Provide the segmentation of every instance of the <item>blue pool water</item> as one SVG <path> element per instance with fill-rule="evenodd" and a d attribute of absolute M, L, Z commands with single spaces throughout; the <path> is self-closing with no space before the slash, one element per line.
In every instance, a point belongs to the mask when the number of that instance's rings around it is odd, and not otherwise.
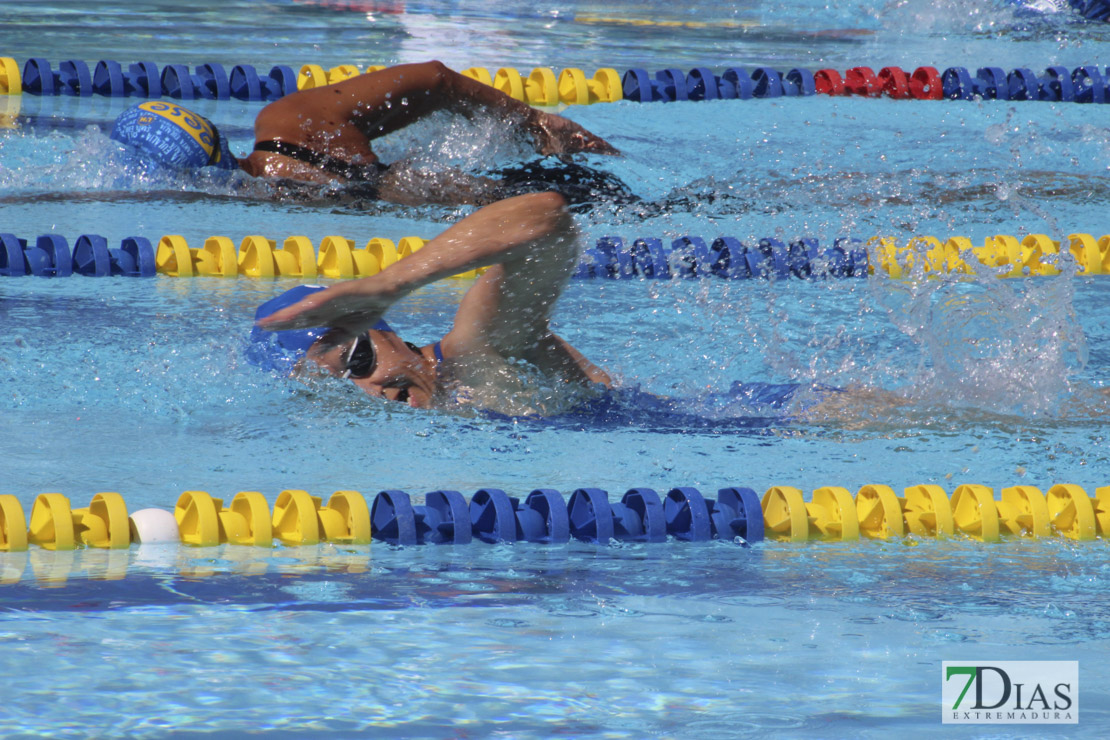
<path fill-rule="evenodd" d="M 940 725 L 941 660 L 1079 660 L 1082 714 L 1068 735 L 1101 736 L 1108 717 L 1106 543 L 1016 540 L 997 544 L 909 539 L 895 542 L 631 545 L 247 548 L 133 547 L 128 551 L 0 553 L 0 670 L 9 677 L 0 722 L 4 737 L 235 737 L 263 731 L 278 737 L 757 737 L 1016 736 L 1029 731 Z M 938 484 L 951 494 L 959 483 L 1106 486 L 1105 385 L 1110 358 L 1103 278 L 1063 277 L 1005 281 L 984 273 L 971 281 L 572 281 L 555 317 L 558 330 L 629 389 L 602 413 L 513 418 L 392 408 L 332 383 L 295 384 L 250 368 L 242 354 L 255 307 L 294 281 L 130 279 L 0 279 L 0 442 L 3 489 L 29 506 L 38 492 L 59 491 L 81 506 L 97 491 L 120 491 L 131 509 L 172 506 L 184 489 L 230 498 L 237 490 L 330 492 L 500 488 L 520 497 L 535 488 L 603 487 L 614 500 L 630 487 L 795 487 Z M 1102 108 L 1072 104 L 815 99 L 595 105 L 563 111 L 623 150 L 621 159 L 587 161 L 629 182 L 642 204 L 596 207 L 577 215 L 587 244 L 603 236 L 894 237 L 1106 233 L 1110 148 Z M 438 57 L 454 67 L 807 67 L 1104 65 L 1109 28 L 1062 13 L 1029 16 L 1002 2 L 776 3 L 565 3 L 534 11 L 485 3 L 364 3 L 356 13 L 325 2 L 224 2 L 204 10 L 148 1 L 89 16 L 86 3 L 54 3 L 6 2 L 0 10 L 0 56 L 202 64 L 395 63 Z M 243 179 L 121 179 L 106 128 L 126 101 L 24 97 L 1 101 L 19 125 L 0 131 L 0 231 L 21 235 L 183 236 L 194 246 L 213 234 L 368 238 L 434 235 L 466 209 L 409 209 L 337 198 L 290 203 L 268 185 Z M 859 407 L 840 419 L 805 423 L 721 399 L 736 380 L 859 386 L 895 392 L 898 404 Z M 458 135 L 444 144 L 422 126 L 383 142 L 382 155 L 469 166 L 520 161 L 527 154 L 492 124 L 441 121 Z M 409 298 L 388 317 L 407 338 L 428 342 L 443 334 L 466 281 L 442 281 Z M 234 101 L 196 104 L 245 152 L 259 104 Z M 636 393 L 666 396 L 662 404 L 636 403 Z"/>

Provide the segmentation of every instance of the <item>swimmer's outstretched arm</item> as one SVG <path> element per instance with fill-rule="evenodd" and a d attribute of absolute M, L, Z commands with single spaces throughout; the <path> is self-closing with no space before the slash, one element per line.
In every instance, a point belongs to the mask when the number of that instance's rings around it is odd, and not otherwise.
<path fill-rule="evenodd" d="M 490 353 L 521 358 L 560 372 L 564 377 L 608 384 L 609 377 L 549 329 L 550 315 L 578 259 L 577 231 L 561 196 L 555 193 L 537 193 L 507 199 L 478 210 L 439 235 L 420 250 L 373 276 L 340 283 L 275 313 L 260 323 L 261 328 L 272 330 L 328 326 L 356 334 L 374 325 L 392 304 L 417 289 L 436 280 L 479 267 L 489 268 L 466 293 L 457 311 L 452 329 L 443 339 L 443 351 L 449 356 Z"/>
<path fill-rule="evenodd" d="M 615 155 L 618 151 L 602 139 L 569 120 L 531 107 L 504 94 L 494 88 L 454 72 L 438 61 L 400 65 L 376 72 L 357 76 L 332 85 L 294 93 L 270 104 L 260 112 L 255 125 L 258 141 L 273 138 L 295 140 L 299 133 L 290 127 L 312 127 L 318 133 L 326 133 L 329 129 L 342 136 L 346 127 L 354 125 L 368 141 L 402 128 L 437 110 L 448 110 L 470 116 L 482 112 L 495 114 L 524 129 L 531 137 L 537 152 L 543 154 L 586 152 Z"/>

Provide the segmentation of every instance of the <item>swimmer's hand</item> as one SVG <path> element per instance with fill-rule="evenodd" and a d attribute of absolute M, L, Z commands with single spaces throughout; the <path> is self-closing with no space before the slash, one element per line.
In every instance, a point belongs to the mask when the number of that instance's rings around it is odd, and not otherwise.
<path fill-rule="evenodd" d="M 310 295 L 298 302 L 274 313 L 258 322 L 260 328 L 270 331 L 311 328 L 324 326 L 341 330 L 335 334 L 337 341 L 359 334 L 373 327 L 382 317 L 391 305 L 401 296 L 380 287 L 381 283 L 371 277 L 342 282 Z"/>
<path fill-rule="evenodd" d="M 603 139 L 590 132 L 576 123 L 560 116 L 542 111 L 534 110 L 534 117 L 531 126 L 535 151 L 542 155 L 549 155 L 581 152 L 608 155 L 619 155 L 619 151 Z"/>

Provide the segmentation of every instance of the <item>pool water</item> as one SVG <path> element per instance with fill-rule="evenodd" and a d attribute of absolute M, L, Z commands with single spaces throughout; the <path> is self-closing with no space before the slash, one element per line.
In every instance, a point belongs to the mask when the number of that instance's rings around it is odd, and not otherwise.
<path fill-rule="evenodd" d="M 1096 737 L 1107 718 L 1105 543 L 1017 540 L 998 543 L 909 540 L 743 546 L 738 542 L 542 546 L 234 548 L 132 547 L 130 551 L 0 553 L 0 668 L 8 677 L 0 734 L 13 737 L 207 736 L 582 737 L 1013 736 L 1013 729 L 939 724 L 941 660 L 1079 660 L 1082 712 L 1068 733 Z M 385 405 L 331 382 L 294 383 L 253 369 L 243 356 L 254 308 L 295 280 L 0 279 L 0 434 L 5 486 L 27 509 L 38 492 L 60 491 L 82 507 L 96 491 L 120 491 L 131 509 L 171 506 L 185 489 L 230 499 L 237 490 L 330 492 L 500 488 L 521 498 L 535 488 L 603 487 L 615 501 L 630 487 L 694 486 L 712 498 L 721 486 L 836 486 L 957 484 L 1106 486 L 1105 385 L 1110 343 L 1101 279 L 1078 276 L 1065 260 L 1061 277 L 1003 280 L 984 270 L 972 280 L 572 281 L 556 313 L 556 329 L 628 389 L 603 411 L 541 418 L 419 411 Z M 1071 104 L 819 98 L 577 107 L 562 112 L 620 147 L 622 158 L 583 160 L 618 176 L 642 199 L 634 205 L 604 203 L 576 214 L 586 245 L 602 237 L 893 237 L 1106 233 L 1108 129 L 1099 107 Z M 356 13 L 325 2 L 230 2 L 185 14 L 178 3 L 144 2 L 88 17 L 86 5 L 7 2 L 0 11 L 0 56 L 202 64 L 388 63 L 440 58 L 452 66 L 667 67 L 1031 66 L 1104 64 L 1108 27 L 1062 13 L 1029 16 L 1001 2 L 807 3 L 785 10 L 773 3 L 567 3 L 537 11 L 468 2 L 362 4 Z M 195 247 L 214 234 L 353 238 L 433 236 L 467 209 L 394 207 L 326 194 L 298 202 L 238 175 L 197 179 L 122 177 L 107 126 L 131 100 L 20 97 L 16 127 L 0 131 L 0 230 L 26 238 L 181 234 Z M 446 143 L 426 124 L 383 141 L 382 156 L 471 167 L 525 160 L 524 148 L 493 123 L 443 120 L 455 135 Z M 807 422 L 728 400 L 734 381 L 804 382 L 892 392 L 898 403 L 862 404 L 839 418 Z M 406 338 L 425 343 L 441 337 L 468 282 L 449 279 L 414 294 L 388 316 Z M 249 149 L 256 102 L 196 103 L 239 152 Z"/>

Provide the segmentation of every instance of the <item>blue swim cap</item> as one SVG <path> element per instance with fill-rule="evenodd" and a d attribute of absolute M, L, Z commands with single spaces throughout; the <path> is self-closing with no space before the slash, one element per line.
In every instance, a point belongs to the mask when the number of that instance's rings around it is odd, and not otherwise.
<path fill-rule="evenodd" d="M 165 101 L 147 101 L 128 108 L 116 120 L 110 138 L 135 148 L 148 158 L 162 165 L 179 169 L 212 166 L 224 169 L 235 169 L 239 166 L 231 153 L 226 140 L 208 119 L 174 103 Z"/>
<path fill-rule="evenodd" d="M 326 327 L 279 331 L 266 331 L 257 326 L 258 321 L 317 292 L 324 290 L 325 286 L 303 285 L 292 288 L 259 306 L 255 314 L 255 325 L 252 329 L 246 355 L 248 362 L 268 371 L 278 371 L 288 374 L 300 358 L 305 355 L 311 346 L 330 330 Z M 383 319 L 372 328 L 381 331 L 394 331 Z"/>

